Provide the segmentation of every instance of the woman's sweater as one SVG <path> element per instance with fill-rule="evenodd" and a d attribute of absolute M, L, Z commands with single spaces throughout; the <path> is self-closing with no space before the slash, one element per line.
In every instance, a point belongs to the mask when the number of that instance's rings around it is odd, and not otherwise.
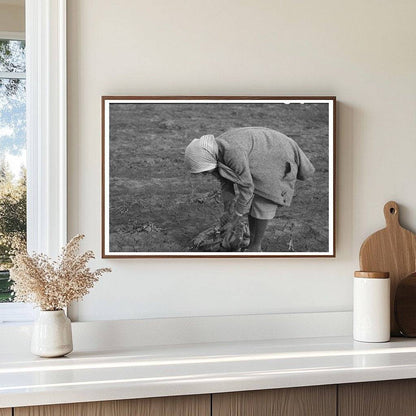
<path fill-rule="evenodd" d="M 218 161 L 218 171 L 223 181 L 223 189 L 232 191 L 234 182 L 238 187 L 239 193 L 236 203 L 236 209 L 241 215 L 249 212 L 254 193 L 268 199 L 279 205 L 290 206 L 293 197 L 296 180 L 304 180 L 312 176 L 315 170 L 312 164 L 294 140 L 272 129 L 260 127 L 233 128 L 216 138 L 219 150 Z"/>

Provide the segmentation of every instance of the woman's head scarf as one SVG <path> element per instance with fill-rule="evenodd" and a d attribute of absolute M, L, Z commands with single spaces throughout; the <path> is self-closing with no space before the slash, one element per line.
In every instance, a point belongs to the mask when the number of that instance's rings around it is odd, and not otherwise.
<path fill-rule="evenodd" d="M 185 151 L 185 163 L 187 167 L 191 173 L 199 173 L 214 169 L 217 167 L 218 153 L 218 146 L 216 141 L 213 135 L 205 135 L 198 139 L 194 139 L 187 147 Z"/>

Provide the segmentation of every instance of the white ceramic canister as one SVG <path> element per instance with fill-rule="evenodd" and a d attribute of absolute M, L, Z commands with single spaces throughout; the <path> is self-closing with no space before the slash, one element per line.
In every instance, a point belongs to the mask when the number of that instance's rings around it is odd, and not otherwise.
<path fill-rule="evenodd" d="M 63 310 L 59 310 L 55 311 L 39 311 L 39 318 L 34 322 L 31 347 L 32 353 L 41 357 L 58 357 L 63 356 L 69 353 L 73 350 L 71 322 Z"/>
<path fill-rule="evenodd" d="M 354 275 L 354 283 L 353 287 L 354 291 L 353 300 L 353 336 L 354 340 L 364 342 L 386 342 L 390 340 L 390 282 L 389 273 L 385 272 L 369 272 L 357 271 Z"/>

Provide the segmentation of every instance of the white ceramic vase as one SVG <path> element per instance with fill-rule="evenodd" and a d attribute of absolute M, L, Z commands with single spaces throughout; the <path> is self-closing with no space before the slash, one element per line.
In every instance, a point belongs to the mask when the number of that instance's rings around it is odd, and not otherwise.
<path fill-rule="evenodd" d="M 54 357 L 60 357 L 69 353 L 73 350 L 71 322 L 62 309 L 57 311 L 40 311 L 39 318 L 35 321 L 33 329 L 31 348 L 31 352 L 36 355 L 49 358 Z"/>

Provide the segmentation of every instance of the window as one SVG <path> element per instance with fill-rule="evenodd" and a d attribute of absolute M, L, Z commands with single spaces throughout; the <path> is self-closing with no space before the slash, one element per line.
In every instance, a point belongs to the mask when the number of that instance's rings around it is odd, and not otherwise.
<path fill-rule="evenodd" d="M 11 265 L 10 254 L 13 248 L 18 244 L 26 244 L 26 66 L 25 41 L 21 34 L 6 34 L 2 36 L 0 32 L 0 303 L 12 302 L 8 269 Z"/>
<path fill-rule="evenodd" d="M 66 60 L 66 0 L 48 0 L 48 2 L 38 1 L 25 1 L 25 37 L 20 34 L 0 33 L 0 39 L 8 41 L 26 41 L 23 45 L 27 46 L 25 55 L 27 70 L 18 65 L 6 71 L 0 70 L 2 74 L 2 85 L 17 79 L 14 83 L 24 88 L 26 96 L 26 105 L 27 193 L 27 246 L 29 251 L 42 252 L 55 258 L 61 248 L 66 242 Z M 26 322 L 34 319 L 33 305 L 9 302 L 0 302 L 0 323 Z M 21 154 L 15 147 L 11 156 L 15 171 L 19 171 Z M 25 80 L 25 69 L 28 75 Z M 4 127 L 1 120 L 0 128 Z"/>
<path fill-rule="evenodd" d="M 27 79 L 21 61 L 5 71 L 0 70 L 2 86 L 10 83 L 18 84 L 21 92 L 26 91 L 26 107 L 27 191 L 27 226 L 26 230 L 28 250 L 44 253 L 52 257 L 56 257 L 60 249 L 66 242 L 66 90 L 66 0 L 48 0 L 48 2 L 38 1 L 25 1 L 25 27 L 27 48 L 25 53 L 27 72 Z M 9 302 L 0 302 L 0 323 L 26 322 L 34 319 L 33 305 Z M 24 154 L 17 147 L 10 151 L 15 172 L 19 172 Z M 11 41 L 24 41 L 24 36 L 0 32 L 0 40 Z M 17 128 L 24 128 L 24 118 Z M 5 132 L 11 133 L 11 127 L 5 127 Z M 0 119 L 0 129 L 4 124 Z M 13 47 L 20 46 L 17 42 Z M 19 51 L 24 52 L 24 48 Z"/>

